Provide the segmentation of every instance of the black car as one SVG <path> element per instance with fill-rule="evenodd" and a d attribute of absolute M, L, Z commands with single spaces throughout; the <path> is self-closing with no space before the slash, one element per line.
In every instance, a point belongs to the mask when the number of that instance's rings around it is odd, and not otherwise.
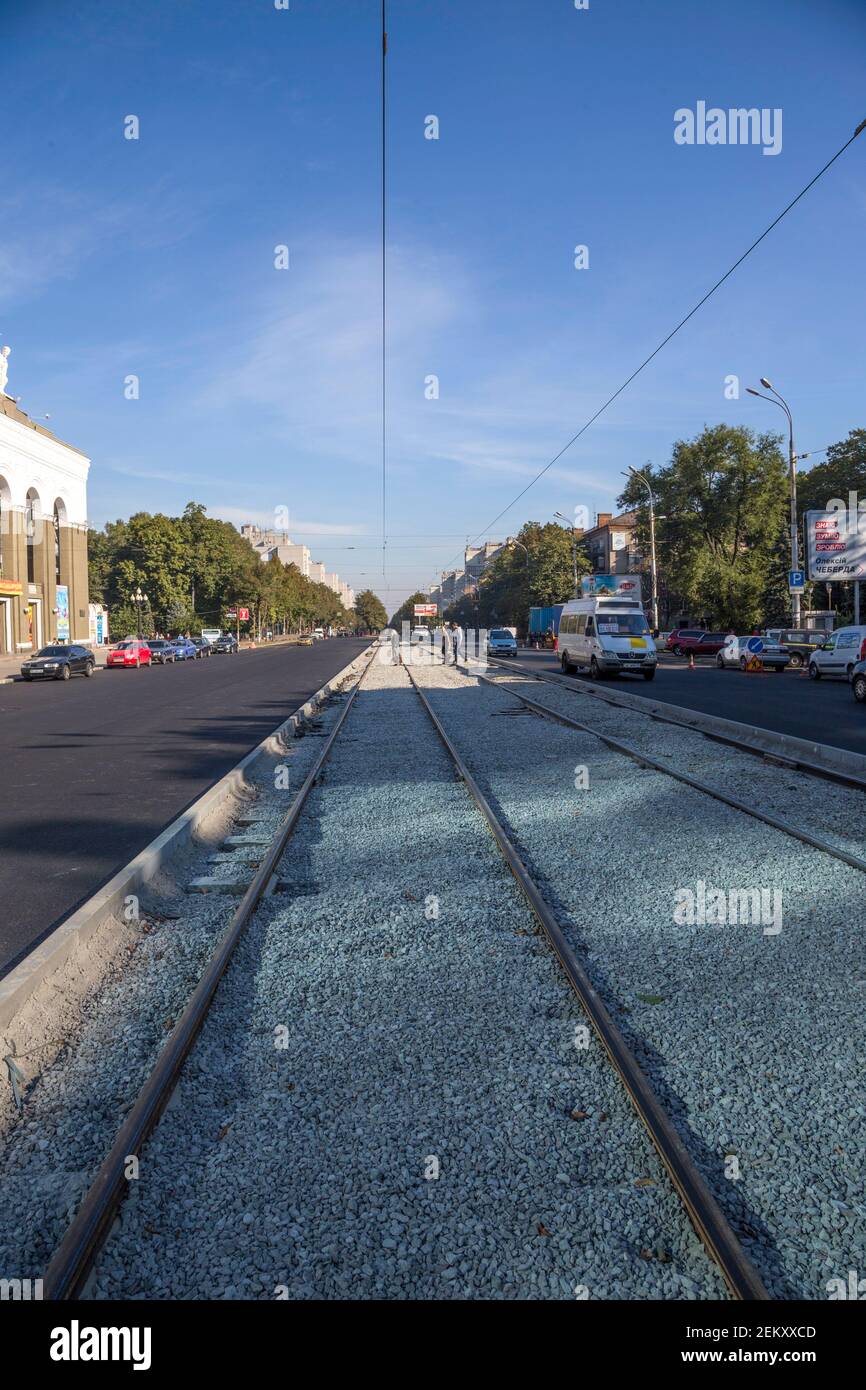
<path fill-rule="evenodd" d="M 855 664 L 852 673 L 851 680 L 852 690 L 855 700 L 862 704 L 866 704 L 866 660 L 861 660 Z"/>
<path fill-rule="evenodd" d="M 176 662 L 177 654 L 171 641 L 164 639 L 149 639 L 148 644 L 151 654 L 153 664 L 171 664 Z"/>
<path fill-rule="evenodd" d="M 21 673 L 25 681 L 37 679 L 52 679 L 69 680 L 72 675 L 81 674 L 90 678 L 95 668 L 95 661 L 92 651 L 82 645 L 55 645 L 43 647 L 34 657 L 22 662 Z"/>
<path fill-rule="evenodd" d="M 212 653 L 212 645 L 208 639 L 201 636 L 190 638 L 191 643 L 196 649 L 196 658 L 200 659 L 204 657 L 209 657 Z"/>
<path fill-rule="evenodd" d="M 214 650 L 218 653 L 236 654 L 238 650 L 238 644 L 236 638 L 230 634 L 224 634 L 218 638 L 214 644 Z"/>
<path fill-rule="evenodd" d="M 795 669 L 806 667 L 813 652 L 820 648 L 827 639 L 828 635 L 825 631 L 817 629 L 774 629 L 767 631 L 766 635 L 784 645 L 791 653 L 790 668 Z"/>

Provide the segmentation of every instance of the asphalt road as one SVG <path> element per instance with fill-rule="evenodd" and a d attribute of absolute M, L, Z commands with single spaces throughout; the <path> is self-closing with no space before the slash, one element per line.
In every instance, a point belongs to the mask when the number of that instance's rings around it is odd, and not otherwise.
<path fill-rule="evenodd" d="M 618 677 L 609 682 L 611 689 L 619 686 L 633 695 L 671 703 L 772 730 L 866 754 L 866 707 L 856 703 L 847 681 L 822 679 L 814 683 L 805 672 L 787 671 L 781 675 L 775 672 L 745 673 L 735 670 L 718 670 L 714 660 L 700 659 L 692 672 L 680 658 L 662 656 L 654 682 L 646 682 L 642 678 Z M 522 665 L 562 672 L 556 653 L 520 649 L 517 658 Z"/>
<path fill-rule="evenodd" d="M 370 643 L 364 640 L 334 639 L 309 648 L 281 645 L 151 669 L 99 671 L 90 679 L 0 685 L 0 977 L 34 944 L 152 840 L 169 823 Z"/>

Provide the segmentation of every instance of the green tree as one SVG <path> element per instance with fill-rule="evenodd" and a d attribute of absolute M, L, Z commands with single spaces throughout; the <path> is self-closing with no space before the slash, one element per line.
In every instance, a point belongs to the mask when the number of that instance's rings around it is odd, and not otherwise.
<path fill-rule="evenodd" d="M 388 626 L 395 628 L 400 632 L 402 622 L 407 621 L 411 625 L 415 625 L 414 604 L 429 603 L 429 595 L 419 591 L 410 596 L 391 617 Z"/>
<path fill-rule="evenodd" d="M 372 590 L 366 589 L 357 596 L 355 602 L 355 612 L 359 625 L 371 631 L 379 631 L 387 625 L 387 613 L 379 598 Z"/>
<path fill-rule="evenodd" d="M 683 604 L 696 620 L 747 631 L 778 612 L 784 601 L 784 548 L 787 488 L 785 462 L 777 434 L 756 435 L 749 429 L 722 425 L 707 428 L 694 440 L 676 442 L 669 465 L 650 474 L 657 511 L 656 537 L 660 577 L 673 605 Z M 645 488 L 632 478 L 618 501 L 638 512 L 638 541 L 645 555 L 649 549 L 648 505 Z"/>
<path fill-rule="evenodd" d="M 491 627 L 497 625 L 514 626 L 526 631 L 530 606 L 542 606 L 565 601 L 573 597 L 575 557 L 578 576 L 591 568 L 581 545 L 575 542 L 572 532 L 554 523 L 527 522 L 512 543 L 504 547 L 482 572 L 477 594 L 467 594 L 447 610 L 445 617 L 462 625 Z"/>

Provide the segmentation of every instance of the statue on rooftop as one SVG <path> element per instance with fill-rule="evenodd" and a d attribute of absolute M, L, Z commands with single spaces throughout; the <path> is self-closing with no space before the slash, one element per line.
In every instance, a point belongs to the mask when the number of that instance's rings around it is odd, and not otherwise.
<path fill-rule="evenodd" d="M 12 349 L 8 345 L 4 345 L 0 350 L 0 391 L 7 395 L 5 390 L 8 377 L 8 358 Z"/>

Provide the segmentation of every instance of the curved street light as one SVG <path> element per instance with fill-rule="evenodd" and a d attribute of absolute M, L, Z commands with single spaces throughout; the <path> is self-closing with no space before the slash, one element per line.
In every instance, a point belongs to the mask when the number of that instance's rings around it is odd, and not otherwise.
<path fill-rule="evenodd" d="M 653 628 L 655 632 L 659 628 L 658 605 L 658 595 L 654 504 L 656 500 L 649 481 L 645 474 L 628 465 L 628 472 L 621 475 L 628 477 L 630 475 L 641 481 L 647 489 L 649 500 L 650 528 L 651 538 L 651 576 L 652 592 L 651 601 Z"/>
<path fill-rule="evenodd" d="M 577 543 L 575 535 L 575 529 L 571 521 L 561 513 L 555 511 L 554 516 L 564 523 L 571 533 L 572 541 L 573 581 L 573 597 L 575 600 L 578 596 L 577 552 Z"/>
<path fill-rule="evenodd" d="M 790 500 L 790 566 L 792 572 L 800 570 L 799 554 L 796 473 L 796 459 L 792 413 L 786 401 L 766 377 L 760 377 L 760 384 L 772 395 L 767 395 L 751 387 L 746 388 L 748 393 L 768 401 L 784 411 L 788 421 L 789 431 L 789 478 Z M 801 624 L 800 590 L 792 590 L 791 596 L 792 614 L 792 627 L 799 628 Z"/>

